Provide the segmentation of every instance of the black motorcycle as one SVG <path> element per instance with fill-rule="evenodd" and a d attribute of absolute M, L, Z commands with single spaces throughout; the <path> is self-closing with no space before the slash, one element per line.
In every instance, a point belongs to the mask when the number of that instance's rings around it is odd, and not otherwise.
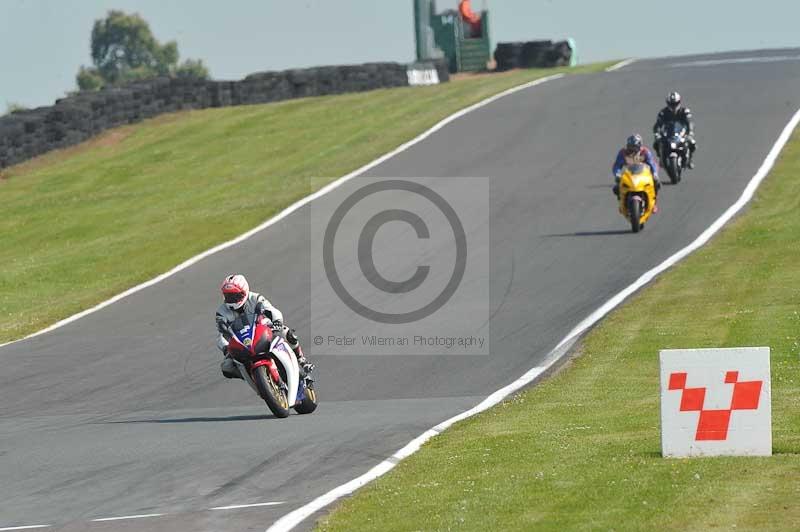
<path fill-rule="evenodd" d="M 660 140 L 660 145 L 658 147 L 661 166 L 665 168 L 673 185 L 681 181 L 683 171 L 687 168 L 689 147 L 687 137 L 687 129 L 685 125 L 680 122 L 674 122 L 663 131 Z"/>

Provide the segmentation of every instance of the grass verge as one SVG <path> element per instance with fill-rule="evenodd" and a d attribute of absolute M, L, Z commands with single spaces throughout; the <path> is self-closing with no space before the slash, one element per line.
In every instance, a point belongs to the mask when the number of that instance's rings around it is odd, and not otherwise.
<path fill-rule="evenodd" d="M 108 298 L 169 269 L 192 256 L 242 233 L 310 193 L 309 178 L 328 177 L 331 182 L 402 144 L 454 112 L 508 88 L 561 71 L 576 73 L 601 71 L 608 63 L 569 69 L 525 70 L 461 80 L 439 86 L 383 90 L 364 93 L 289 101 L 276 104 L 215 109 L 167 115 L 139 124 L 116 129 L 77 147 L 55 152 L 0 172 L 0 265 L 0 343 L 20 338 Z"/>
<path fill-rule="evenodd" d="M 795 134 L 748 211 L 730 224 L 717 238 L 639 293 L 587 335 L 571 364 L 551 379 L 435 437 L 417 453 L 343 503 L 317 526 L 323 531 L 382 530 L 797 530 L 800 526 L 800 333 L 800 270 L 796 258 L 800 248 L 800 217 L 796 181 L 800 171 L 800 134 Z M 750 346 L 772 347 L 773 458 L 662 459 L 660 455 L 659 382 L 658 351 L 663 348 Z"/>

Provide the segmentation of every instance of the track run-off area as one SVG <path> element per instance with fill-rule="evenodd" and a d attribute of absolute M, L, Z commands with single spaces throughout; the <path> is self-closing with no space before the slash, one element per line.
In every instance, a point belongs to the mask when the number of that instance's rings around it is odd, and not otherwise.
<path fill-rule="evenodd" d="M 43 334 L 0 347 L 4 367 L 0 389 L 0 498 L 0 530 L 28 527 L 61 530 L 264 530 L 295 510 L 301 527 L 308 529 L 324 506 L 305 506 L 372 469 L 432 427 L 469 410 L 531 370 L 551 363 L 555 349 L 585 320 L 641 276 L 694 241 L 740 198 L 800 106 L 800 50 L 778 50 L 634 61 L 608 73 L 559 77 L 505 95 L 462 115 L 312 201 L 338 204 L 363 183 L 362 177 L 488 178 L 488 225 L 465 225 L 468 232 L 486 231 L 485 248 L 471 251 L 488 257 L 489 301 L 473 301 L 488 307 L 489 356 L 405 356 L 321 355 L 316 358 L 321 404 L 315 414 L 276 420 L 244 384 L 221 378 L 214 341 L 213 311 L 218 303 L 217 287 L 225 273 L 246 272 L 254 289 L 265 292 L 307 340 L 314 334 L 309 284 L 312 256 L 307 203 L 246 239 L 92 313 Z M 627 135 L 640 131 L 646 138 L 667 91 L 679 89 L 698 119 L 698 165 L 679 186 L 663 186 L 659 212 L 641 235 L 630 235 L 610 191 L 610 162 Z M 376 256 L 383 251 L 401 262 L 407 254 L 375 239 Z M 313 315 L 339 311 L 332 301 L 329 309 L 313 308 Z"/>

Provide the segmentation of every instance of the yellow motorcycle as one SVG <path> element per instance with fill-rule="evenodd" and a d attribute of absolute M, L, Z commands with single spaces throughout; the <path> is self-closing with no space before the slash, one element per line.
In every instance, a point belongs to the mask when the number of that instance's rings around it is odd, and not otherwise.
<path fill-rule="evenodd" d="M 626 163 L 623 169 L 619 184 L 619 212 L 630 222 L 632 232 L 638 233 L 656 210 L 656 191 L 654 179 L 649 166 L 638 160 L 626 158 Z"/>

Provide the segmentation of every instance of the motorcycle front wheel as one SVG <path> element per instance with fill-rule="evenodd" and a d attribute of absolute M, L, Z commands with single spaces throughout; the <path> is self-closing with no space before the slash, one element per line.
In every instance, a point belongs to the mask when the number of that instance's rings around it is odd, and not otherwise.
<path fill-rule="evenodd" d="M 642 205 L 641 201 L 631 200 L 629 206 L 629 212 L 631 227 L 633 233 L 638 233 L 641 228 L 641 209 Z"/>
<path fill-rule="evenodd" d="M 678 162 L 677 157 L 669 157 L 667 164 L 667 171 L 671 181 L 673 185 L 679 183 L 681 179 L 681 168 Z"/>
<path fill-rule="evenodd" d="M 253 378 L 260 395 L 274 415 L 279 418 L 284 418 L 288 417 L 290 413 L 288 400 L 285 390 L 278 384 L 273 381 L 265 366 L 260 366 L 253 371 Z"/>

